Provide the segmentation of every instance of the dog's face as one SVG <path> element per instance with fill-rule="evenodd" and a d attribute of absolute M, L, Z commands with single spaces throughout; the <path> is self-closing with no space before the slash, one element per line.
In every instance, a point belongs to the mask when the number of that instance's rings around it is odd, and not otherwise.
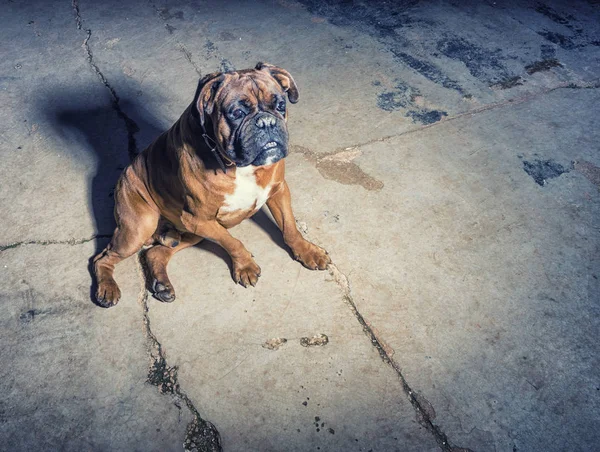
<path fill-rule="evenodd" d="M 296 103 L 298 99 L 298 89 L 291 75 L 283 69 L 267 64 L 259 63 L 256 68 L 234 72 L 210 74 L 201 80 L 197 90 L 195 104 L 202 124 L 208 132 L 212 129 L 220 152 L 225 158 L 239 167 L 251 165 L 257 166 L 273 164 L 288 155 L 287 102 Z"/>

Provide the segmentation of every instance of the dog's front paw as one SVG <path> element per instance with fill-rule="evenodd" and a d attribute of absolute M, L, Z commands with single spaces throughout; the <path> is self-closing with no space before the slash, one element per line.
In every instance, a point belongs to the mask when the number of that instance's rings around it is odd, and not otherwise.
<path fill-rule="evenodd" d="M 256 264 L 252 258 L 247 260 L 243 260 L 239 259 L 233 261 L 233 278 L 236 282 L 248 288 L 248 285 L 255 286 L 261 273 L 260 267 Z"/>
<path fill-rule="evenodd" d="M 295 259 L 301 262 L 306 268 L 313 270 L 326 270 L 327 265 L 331 263 L 331 259 L 326 251 L 320 247 L 312 243 L 305 240 L 303 240 L 291 248 Z"/>
<path fill-rule="evenodd" d="M 98 283 L 98 287 L 96 293 L 96 300 L 99 305 L 106 308 L 111 307 L 117 304 L 121 296 L 121 292 L 115 280 L 111 278 L 111 279 L 102 280 Z"/>

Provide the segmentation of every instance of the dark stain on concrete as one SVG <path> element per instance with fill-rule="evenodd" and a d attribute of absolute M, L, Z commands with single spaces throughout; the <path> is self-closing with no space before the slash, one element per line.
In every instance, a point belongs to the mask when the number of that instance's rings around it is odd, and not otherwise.
<path fill-rule="evenodd" d="M 410 109 L 405 116 L 410 117 L 415 123 L 419 123 L 427 125 L 440 121 L 447 113 L 443 111 L 427 109 L 416 104 L 416 99 L 422 95 L 419 90 L 406 84 L 406 83 L 396 80 L 395 89 L 383 92 L 378 95 L 377 106 L 383 110 L 389 112 L 401 109 Z"/>
<path fill-rule="evenodd" d="M 586 177 L 593 184 L 600 189 L 600 167 L 586 161 L 582 160 L 574 163 L 574 169 Z"/>
<path fill-rule="evenodd" d="M 585 47 L 589 45 L 596 46 L 600 46 L 600 41 L 591 37 L 585 33 L 583 28 L 580 26 L 577 18 L 571 14 L 563 14 L 543 3 L 539 3 L 534 7 L 535 11 L 541 14 L 554 23 L 564 27 L 570 31 L 571 36 L 554 31 L 550 31 L 546 29 L 536 32 L 547 40 L 558 45 L 564 49 L 569 50 Z"/>
<path fill-rule="evenodd" d="M 558 45 L 562 48 L 566 50 L 571 50 L 578 47 L 572 38 L 556 32 L 552 32 L 547 30 L 539 31 L 537 33 L 548 41 Z"/>
<path fill-rule="evenodd" d="M 180 20 L 184 20 L 184 13 L 181 11 L 177 11 L 173 13 L 170 12 L 169 8 L 165 7 L 158 10 L 159 17 L 163 20 L 167 21 L 173 18 Z"/>
<path fill-rule="evenodd" d="M 411 118 L 415 123 L 420 123 L 426 125 L 432 124 L 439 121 L 444 117 L 447 116 L 447 112 L 438 110 L 426 110 L 412 110 L 407 112 L 406 116 Z"/>
<path fill-rule="evenodd" d="M 417 18 L 410 15 L 411 9 L 420 3 L 416 0 L 402 0 L 383 2 L 365 2 L 357 0 L 331 0 L 327 1 L 311 0 L 298 0 L 313 14 L 325 17 L 333 25 L 355 28 L 358 32 L 367 34 L 376 38 L 385 45 L 397 61 L 417 72 L 429 80 L 446 88 L 456 90 L 463 94 L 463 90 L 460 85 L 445 74 L 442 70 L 432 63 L 411 55 L 407 50 L 412 44 L 403 36 L 402 29 L 411 28 L 417 25 L 432 27 L 437 26 L 436 22 L 423 18 Z"/>
<path fill-rule="evenodd" d="M 221 61 L 220 67 L 220 71 L 223 72 L 227 72 L 234 71 L 236 70 L 234 65 L 227 59 L 223 58 Z"/>
<path fill-rule="evenodd" d="M 31 309 L 25 312 L 24 312 L 19 316 L 19 320 L 23 323 L 29 323 L 33 321 L 36 316 L 40 314 L 39 310 Z"/>
<path fill-rule="evenodd" d="M 384 186 L 383 182 L 376 179 L 364 172 L 357 164 L 351 161 L 361 153 L 355 149 L 353 156 L 350 151 L 342 151 L 322 155 L 318 155 L 309 149 L 298 145 L 293 145 L 290 151 L 302 154 L 309 162 L 313 163 L 318 171 L 325 179 L 332 180 L 345 185 L 359 185 L 368 190 L 373 191 L 381 190 Z"/>
<path fill-rule="evenodd" d="M 540 51 L 542 60 L 550 59 L 554 59 L 556 56 L 556 48 L 554 45 L 548 44 L 542 44 L 540 47 Z"/>
<path fill-rule="evenodd" d="M 211 40 L 207 40 L 204 46 L 206 53 L 207 59 L 216 55 L 218 51 L 218 49 L 215 44 Z"/>
<path fill-rule="evenodd" d="M 526 66 L 525 67 L 526 72 L 530 75 L 538 72 L 547 71 L 553 68 L 558 67 L 564 67 L 556 58 L 550 58 L 539 61 L 534 62 Z"/>
<path fill-rule="evenodd" d="M 583 30 L 571 22 L 576 21 L 575 17 L 569 14 L 563 15 L 558 12 L 549 6 L 542 3 L 538 3 L 534 10 L 539 13 L 556 23 L 564 26 L 576 32 L 577 33 L 581 33 Z"/>
<path fill-rule="evenodd" d="M 445 39 L 437 43 L 437 48 L 441 53 L 449 58 L 458 60 L 464 63 L 468 70 L 474 77 L 479 78 L 485 76 L 490 69 L 496 71 L 505 72 L 505 68 L 499 61 L 500 50 L 492 51 L 486 50 L 460 37 L 452 37 L 454 38 Z"/>
<path fill-rule="evenodd" d="M 414 57 L 405 52 L 395 48 L 389 49 L 398 61 L 414 70 L 429 80 L 446 88 L 455 90 L 464 95 L 464 91 L 460 85 L 442 72 L 438 67 L 431 63 Z"/>
<path fill-rule="evenodd" d="M 154 359 L 149 369 L 148 374 L 147 381 L 151 384 L 158 387 L 160 393 L 176 394 L 179 389 L 179 385 L 177 379 L 177 366 L 169 367 L 164 357 L 160 356 L 159 358 L 154 358 Z"/>
<path fill-rule="evenodd" d="M 511 76 L 489 85 L 493 89 L 508 89 L 512 88 L 516 86 L 523 85 L 523 79 L 519 76 Z"/>
<path fill-rule="evenodd" d="M 466 66 L 472 76 L 487 83 L 493 87 L 503 89 L 511 88 L 520 84 L 520 77 L 514 75 L 509 72 L 502 62 L 503 58 L 501 49 L 489 50 L 470 42 L 463 38 L 457 37 L 452 37 L 438 41 L 436 47 L 439 52 L 448 58 L 460 61 Z"/>
<path fill-rule="evenodd" d="M 523 160 L 523 168 L 526 173 L 531 176 L 538 185 L 543 186 L 545 185 L 547 180 L 552 178 L 556 178 L 565 173 L 567 173 L 571 170 L 552 160 L 541 160 L 537 159 L 532 161 Z"/>
<path fill-rule="evenodd" d="M 222 450 L 220 435 L 213 424 L 203 419 L 196 415 L 191 423 L 186 427 L 186 436 L 184 442 L 184 450 L 188 451 L 207 452 L 221 452 Z"/>
<path fill-rule="evenodd" d="M 394 111 L 403 108 L 407 108 L 414 105 L 415 98 L 420 95 L 419 90 L 410 86 L 405 83 L 400 81 L 396 81 L 395 89 L 388 91 L 379 94 L 377 103 L 378 107 L 385 111 Z"/>
<path fill-rule="evenodd" d="M 313 14 L 325 17 L 331 24 L 339 26 L 351 26 L 362 32 L 381 38 L 396 37 L 396 30 L 405 27 L 409 27 L 416 21 L 405 13 L 418 3 L 418 0 L 399 0 L 391 2 L 365 2 L 358 0 L 332 0 L 328 1 L 314 0 L 298 0 Z"/>
<path fill-rule="evenodd" d="M 230 32 L 226 31 L 221 31 L 218 36 L 221 41 L 233 41 L 237 40 L 236 36 Z"/>

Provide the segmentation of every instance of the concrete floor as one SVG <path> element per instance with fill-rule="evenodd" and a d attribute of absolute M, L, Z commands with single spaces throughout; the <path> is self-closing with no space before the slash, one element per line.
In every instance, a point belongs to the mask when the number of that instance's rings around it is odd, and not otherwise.
<path fill-rule="evenodd" d="M 600 442 L 600 54 L 600 4 L 596 1 L 421 1 L 376 2 L 291 0 L 235 1 L 2 1 L 0 79 L 0 210 L 2 214 L 0 238 L 0 326 L 0 450 L 84 450 L 369 451 L 593 451 Z M 148 296 L 136 257 L 119 265 L 116 276 L 124 293 L 120 305 L 107 311 L 91 303 L 88 259 L 106 244 L 114 226 L 112 188 L 129 158 L 172 124 L 192 99 L 199 76 L 213 71 L 254 66 L 258 60 L 288 68 L 300 86 L 300 102 L 290 108 L 291 153 L 286 168 L 297 220 L 307 236 L 330 252 L 334 263 L 327 272 L 310 272 L 291 259 L 269 215 L 261 213 L 232 231 L 254 255 L 263 272 L 257 287 L 245 289 L 232 283 L 227 255 L 215 245 L 206 244 L 177 254 L 169 268 L 179 298 L 169 305 Z M 327 344 L 307 347 L 301 338 L 326 335 Z"/>

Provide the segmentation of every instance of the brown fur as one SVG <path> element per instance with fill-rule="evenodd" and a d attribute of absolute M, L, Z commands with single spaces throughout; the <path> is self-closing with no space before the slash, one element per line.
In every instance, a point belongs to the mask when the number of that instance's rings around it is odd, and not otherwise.
<path fill-rule="evenodd" d="M 191 246 L 206 238 L 218 243 L 228 252 L 232 259 L 234 280 L 243 285 L 255 285 L 260 275 L 260 268 L 242 243 L 230 235 L 228 229 L 256 213 L 256 204 L 246 211 L 220 212 L 227 195 L 235 190 L 236 168 L 223 152 L 233 145 L 233 134 L 219 107 L 243 98 L 253 108 L 265 108 L 274 93 L 287 93 L 291 102 L 296 102 L 298 95 L 296 85 L 287 71 L 273 66 L 259 64 L 256 69 L 224 74 L 211 74 L 198 95 L 197 104 L 188 107 L 177 122 L 134 159 L 121 176 L 115 191 L 115 216 L 117 225 L 110 243 L 94 260 L 94 270 L 98 286 L 96 295 L 97 303 L 108 308 L 118 303 L 121 293 L 113 277 L 114 265 L 137 252 L 144 245 L 153 245 L 146 253 L 149 286 L 156 297 L 164 301 L 174 301 L 175 294 L 166 271 L 169 260 L 176 252 Z M 272 186 L 266 203 L 295 257 L 310 269 L 325 269 L 330 260 L 326 252 L 303 238 L 297 230 L 291 207 L 291 197 L 285 178 L 285 164 L 283 159 L 271 165 L 258 167 L 255 173 L 256 183 L 262 187 Z M 210 118 L 214 130 L 208 132 L 218 144 L 218 151 L 227 166 L 227 172 L 207 167 L 206 162 L 212 158 L 210 150 L 202 136 L 204 122 Z M 199 118 L 193 115 L 194 107 L 198 108 Z"/>

